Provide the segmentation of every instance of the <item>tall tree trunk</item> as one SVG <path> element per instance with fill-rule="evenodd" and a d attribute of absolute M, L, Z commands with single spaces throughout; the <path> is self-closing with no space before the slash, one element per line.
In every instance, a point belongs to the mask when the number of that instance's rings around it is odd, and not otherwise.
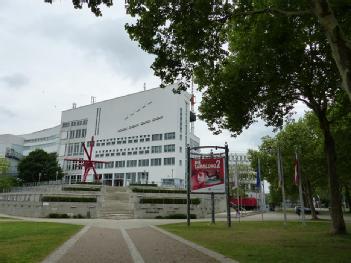
<path fill-rule="evenodd" d="M 312 10 L 314 14 L 318 17 L 320 23 L 325 31 L 329 45 L 330 45 L 333 57 L 338 68 L 342 81 L 342 86 L 348 95 L 351 101 L 351 43 L 347 40 L 345 35 L 342 30 L 331 8 L 328 0 L 309 0 L 312 6 Z"/>
<path fill-rule="evenodd" d="M 345 223 L 343 217 L 343 213 L 341 203 L 341 191 L 339 183 L 338 176 L 336 172 L 336 155 L 335 144 L 334 139 L 331 133 L 330 128 L 329 122 L 324 111 L 318 113 L 318 117 L 324 138 L 324 148 L 327 161 L 327 171 L 329 180 L 330 196 L 331 217 L 332 221 L 332 233 L 337 234 L 346 234 L 346 228 Z"/>
<path fill-rule="evenodd" d="M 349 187 L 348 185 L 345 185 L 345 198 L 349 208 L 349 213 L 351 213 L 351 197 Z"/>

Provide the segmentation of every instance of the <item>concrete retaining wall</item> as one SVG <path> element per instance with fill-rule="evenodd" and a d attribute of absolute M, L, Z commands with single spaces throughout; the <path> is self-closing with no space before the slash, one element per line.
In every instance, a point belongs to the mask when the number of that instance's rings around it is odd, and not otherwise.
<path fill-rule="evenodd" d="M 187 204 L 143 204 L 139 201 L 144 198 L 169 198 L 186 199 L 186 194 L 155 193 L 131 193 L 131 200 L 130 204 L 132 204 L 135 218 L 154 218 L 158 216 L 165 217 L 174 214 L 187 214 Z M 191 205 L 190 210 L 190 214 L 195 214 L 197 218 L 203 218 L 211 213 L 211 199 L 210 195 L 202 194 L 198 194 L 194 195 L 190 195 L 192 199 L 196 198 L 200 199 L 200 205 Z M 215 195 L 215 208 L 216 212 L 224 212 L 226 208 L 224 195 Z"/>
<path fill-rule="evenodd" d="M 88 217 L 90 215 L 91 218 L 96 218 L 99 202 L 42 202 L 41 199 L 44 194 L 28 194 L 10 193 L 5 194 L 0 194 L 0 213 L 2 213 L 16 216 L 31 217 L 48 217 L 52 213 L 67 214 L 72 217 L 80 215 L 84 217 Z"/>

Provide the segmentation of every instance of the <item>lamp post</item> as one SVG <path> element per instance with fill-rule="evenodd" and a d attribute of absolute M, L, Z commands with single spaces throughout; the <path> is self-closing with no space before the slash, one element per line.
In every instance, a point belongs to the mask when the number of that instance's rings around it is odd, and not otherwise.
<path fill-rule="evenodd" d="M 40 183 L 41 177 L 41 172 L 39 172 L 38 177 L 38 183 Z"/>

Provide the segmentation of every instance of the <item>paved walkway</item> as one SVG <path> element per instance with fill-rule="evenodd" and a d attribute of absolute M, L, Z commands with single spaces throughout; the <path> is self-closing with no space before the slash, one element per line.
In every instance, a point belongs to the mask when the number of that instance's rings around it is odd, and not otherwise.
<path fill-rule="evenodd" d="M 42 222 L 57 222 L 84 225 L 84 228 L 70 239 L 45 259 L 42 263 L 84 263 L 135 262 L 140 263 L 175 262 L 184 263 L 189 262 L 193 263 L 222 262 L 236 262 L 231 259 L 186 240 L 162 230 L 156 226 L 159 225 L 180 222 L 184 222 L 184 220 L 131 219 L 127 220 L 87 219 L 60 219 L 30 218 L 16 217 L 24 220 Z M 265 213 L 263 219 L 268 221 L 284 219 L 281 213 Z M 259 214 L 241 218 L 242 221 L 259 221 L 263 217 Z M 299 219 L 296 214 L 288 213 L 288 221 L 295 221 Z M 225 213 L 216 215 L 216 221 L 225 220 Z M 239 221 L 233 213 L 233 221 Z M 350 222 L 351 218 L 346 216 L 345 221 Z M 202 220 L 191 220 L 194 221 L 204 221 Z"/>

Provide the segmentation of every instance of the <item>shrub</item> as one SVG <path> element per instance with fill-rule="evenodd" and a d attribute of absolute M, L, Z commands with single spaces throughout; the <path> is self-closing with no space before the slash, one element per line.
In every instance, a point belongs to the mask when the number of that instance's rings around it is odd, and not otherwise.
<path fill-rule="evenodd" d="M 187 215 L 185 214 L 172 214 L 170 215 L 162 217 L 164 216 L 157 216 L 154 218 L 159 219 L 187 219 Z M 195 214 L 190 214 L 190 218 L 192 219 L 196 219 L 197 218 Z"/>
<path fill-rule="evenodd" d="M 82 188 L 78 187 L 65 187 L 61 189 L 64 191 L 101 191 L 101 188 L 93 187 L 80 187 Z"/>
<path fill-rule="evenodd" d="M 141 204 L 187 204 L 187 199 L 171 198 L 143 198 L 139 200 Z M 200 199 L 196 198 L 192 199 L 191 200 L 191 204 L 196 205 L 200 204 Z"/>
<path fill-rule="evenodd" d="M 69 218 L 69 216 L 67 214 L 63 213 L 50 213 L 48 217 L 51 218 Z"/>
<path fill-rule="evenodd" d="M 188 192 L 185 190 L 176 190 L 160 189 L 150 189 L 136 188 L 132 188 L 132 192 L 141 193 L 176 193 L 185 194 Z"/>
<path fill-rule="evenodd" d="M 158 185 L 153 183 L 149 184 L 140 184 L 132 183 L 134 184 L 129 184 L 129 186 L 140 186 L 153 187 L 157 187 Z"/>
<path fill-rule="evenodd" d="M 97 202 L 97 198 L 95 197 L 78 197 L 60 196 L 43 196 L 41 200 L 43 202 Z"/>

